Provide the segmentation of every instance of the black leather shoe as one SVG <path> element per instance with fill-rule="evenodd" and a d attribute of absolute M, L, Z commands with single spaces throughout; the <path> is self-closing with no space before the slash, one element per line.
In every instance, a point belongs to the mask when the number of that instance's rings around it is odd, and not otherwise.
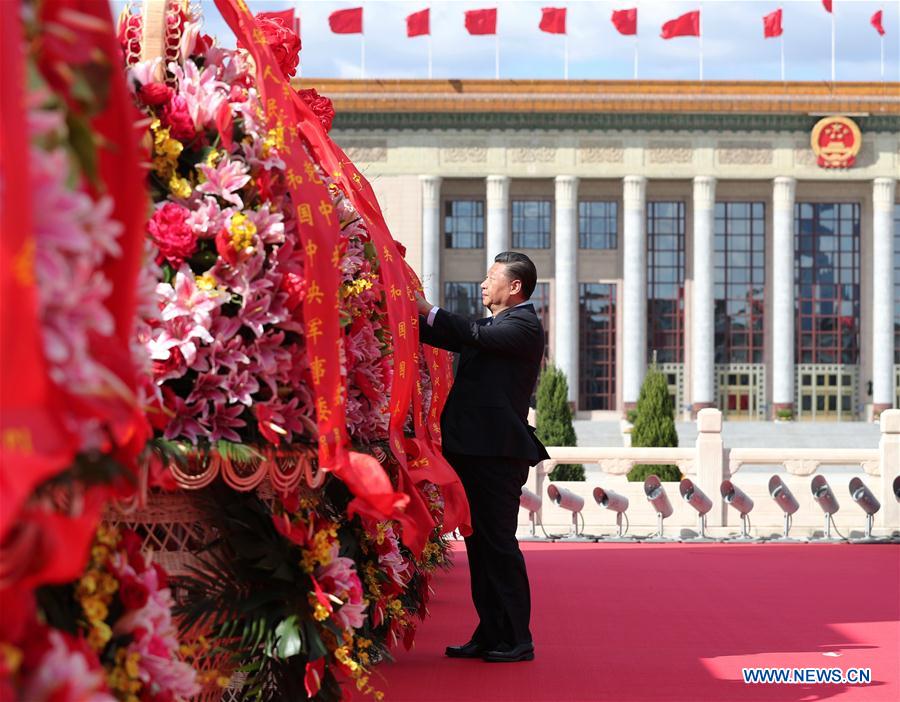
<path fill-rule="evenodd" d="M 502 645 L 492 650 L 484 651 L 482 658 L 487 662 L 514 662 L 529 661 L 534 659 L 534 649 L 533 642 L 527 642 L 511 647 Z"/>
<path fill-rule="evenodd" d="M 453 658 L 481 658 L 485 652 L 485 648 L 479 643 L 474 641 L 470 641 L 462 645 L 445 647 L 445 656 Z"/>

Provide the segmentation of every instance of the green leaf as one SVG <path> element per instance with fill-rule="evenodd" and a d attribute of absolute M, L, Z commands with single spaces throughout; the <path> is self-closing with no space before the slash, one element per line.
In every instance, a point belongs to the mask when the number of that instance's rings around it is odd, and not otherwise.
<path fill-rule="evenodd" d="M 303 651 L 303 639 L 301 631 L 298 625 L 298 619 L 296 615 L 291 615 L 279 623 L 275 630 L 276 641 L 273 651 L 267 651 L 268 656 L 281 659 L 286 659 L 299 654 Z"/>
<path fill-rule="evenodd" d="M 69 144 L 80 167 L 91 184 L 97 185 L 97 170 L 96 145 L 92 131 L 87 121 L 69 111 L 66 115 L 66 122 L 69 135 Z"/>

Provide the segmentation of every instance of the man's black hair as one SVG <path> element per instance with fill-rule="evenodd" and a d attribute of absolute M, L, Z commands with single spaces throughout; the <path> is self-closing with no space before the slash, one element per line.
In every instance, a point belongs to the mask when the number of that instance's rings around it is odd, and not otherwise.
<path fill-rule="evenodd" d="M 525 299 L 530 299 L 535 289 L 537 282 L 537 275 L 536 266 L 528 256 L 522 253 L 513 251 L 507 251 L 499 253 L 495 258 L 494 261 L 505 265 L 508 277 L 512 280 L 519 280 L 522 284 L 522 289 Z"/>

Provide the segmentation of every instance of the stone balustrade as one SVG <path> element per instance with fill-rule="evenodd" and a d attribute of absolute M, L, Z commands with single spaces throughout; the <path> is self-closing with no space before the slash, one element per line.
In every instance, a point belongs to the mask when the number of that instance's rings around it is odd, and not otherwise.
<path fill-rule="evenodd" d="M 547 499 L 548 475 L 558 463 L 579 463 L 585 466 L 586 481 L 558 483 L 586 499 L 582 514 L 587 534 L 610 535 L 615 532 L 615 514 L 597 505 L 591 494 L 597 485 L 629 498 L 629 535 L 644 536 L 656 531 L 656 513 L 645 497 L 642 482 L 627 482 L 627 474 L 634 464 L 674 464 L 715 503 L 707 518 L 707 531 L 713 536 L 725 536 L 740 530 L 740 515 L 721 500 L 720 487 L 724 480 L 730 480 L 755 501 L 749 517 L 753 536 L 767 536 L 782 532 L 784 514 L 768 493 L 768 479 L 778 473 L 801 505 L 792 518 L 792 536 L 805 537 L 823 529 L 825 516 L 813 497 L 810 484 L 813 475 L 824 474 L 841 507 L 834 517 L 834 526 L 843 533 L 863 531 L 866 513 L 852 500 L 848 486 L 852 477 L 860 477 L 882 505 L 875 517 L 873 535 L 884 536 L 900 531 L 900 504 L 893 494 L 892 482 L 900 472 L 900 409 L 885 410 L 880 417 L 881 436 L 878 449 L 805 448 L 801 449 L 777 449 L 762 447 L 725 448 L 722 439 L 722 416 L 718 409 L 706 408 L 697 413 L 698 436 L 694 447 L 662 448 L 606 447 L 548 447 L 551 458 L 532 468 L 526 487 L 543 498 L 538 517 L 549 532 L 564 532 L 571 523 L 571 514 Z M 664 522 L 668 534 L 678 536 L 680 528 L 697 529 L 697 514 L 680 496 L 677 483 L 663 483 L 675 512 Z M 520 534 L 529 527 L 528 512 L 519 510 Z"/>

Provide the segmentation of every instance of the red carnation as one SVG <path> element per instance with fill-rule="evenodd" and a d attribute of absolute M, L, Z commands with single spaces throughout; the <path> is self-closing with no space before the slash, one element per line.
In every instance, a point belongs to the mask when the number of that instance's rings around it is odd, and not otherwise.
<path fill-rule="evenodd" d="M 142 545 L 142 540 L 132 529 L 126 529 L 121 531 L 120 542 L 120 546 L 125 549 L 126 553 L 130 556 L 134 553 L 140 553 Z"/>
<path fill-rule="evenodd" d="M 295 75 L 299 62 L 299 53 L 301 49 L 301 41 L 297 34 L 290 28 L 286 26 L 280 17 L 266 16 L 264 12 L 256 17 L 257 27 L 261 30 L 272 53 L 282 71 L 287 78 Z M 247 48 L 238 40 L 238 48 Z"/>
<path fill-rule="evenodd" d="M 158 106 L 169 102 L 173 95 L 173 90 L 163 83 L 150 83 L 141 86 L 138 94 L 142 101 L 149 106 Z"/>
<path fill-rule="evenodd" d="M 293 311 L 302 303 L 305 298 L 307 286 L 306 280 L 302 275 L 292 272 L 288 272 L 283 276 L 281 284 L 281 290 L 287 294 L 288 298 L 286 304 L 289 310 Z"/>
<path fill-rule="evenodd" d="M 159 248 L 158 263 L 163 259 L 169 262 L 173 267 L 178 268 L 183 261 L 193 255 L 197 247 L 197 239 L 187 220 L 189 214 L 187 209 L 173 202 L 166 202 L 162 207 L 156 210 L 148 223 L 148 230 L 151 237 Z"/>
<path fill-rule="evenodd" d="M 318 94 L 315 88 L 299 90 L 298 94 L 304 102 L 313 112 L 320 121 L 326 132 L 330 131 L 335 114 L 332 102 L 329 98 Z"/>
<path fill-rule="evenodd" d="M 126 610 L 141 610 L 146 604 L 149 597 L 149 591 L 143 584 L 134 578 L 127 576 L 120 581 L 119 593 L 119 597 L 123 605 Z"/>
<path fill-rule="evenodd" d="M 181 95 L 173 95 L 169 102 L 165 105 L 161 117 L 161 121 L 164 126 L 169 128 L 171 137 L 180 141 L 185 142 L 190 141 L 196 134 L 193 121 L 188 109 L 186 98 Z"/>

